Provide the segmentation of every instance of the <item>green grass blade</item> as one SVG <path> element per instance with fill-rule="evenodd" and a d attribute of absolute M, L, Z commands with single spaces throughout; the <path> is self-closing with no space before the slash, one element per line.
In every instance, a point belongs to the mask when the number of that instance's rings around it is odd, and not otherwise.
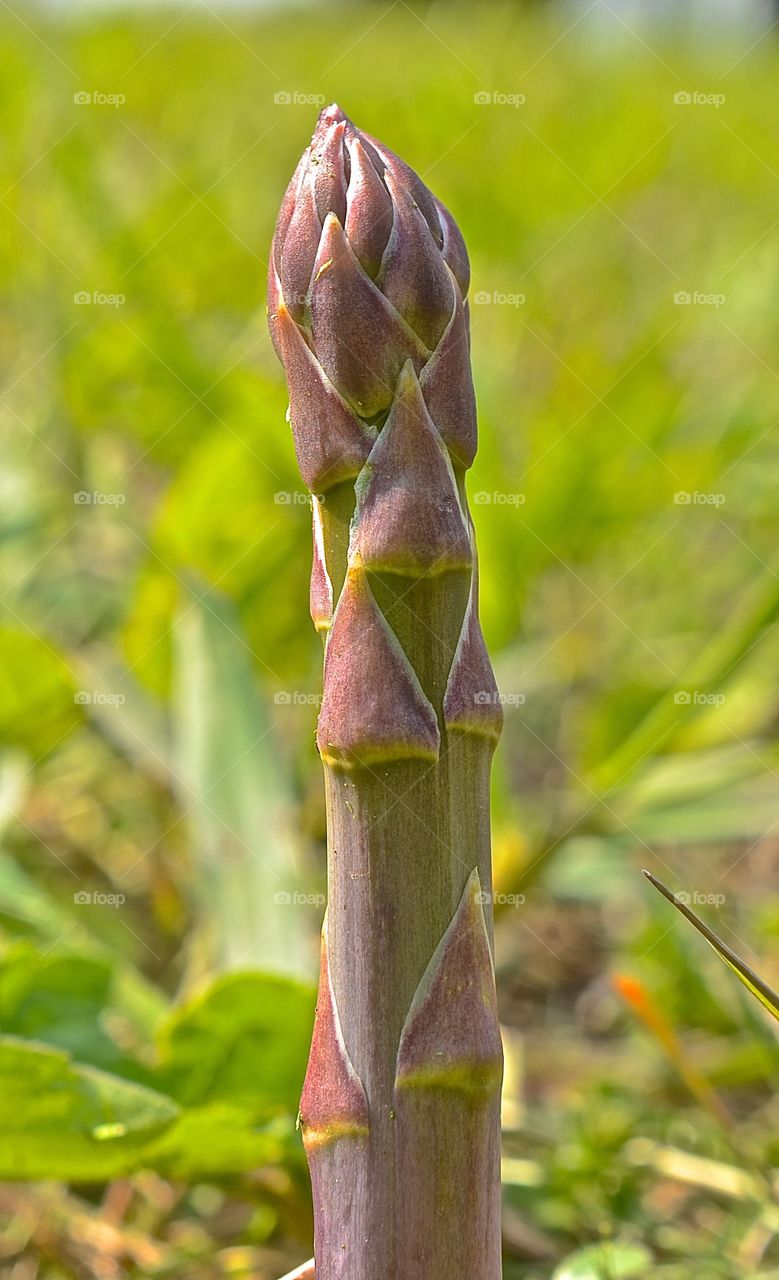
<path fill-rule="evenodd" d="M 652 885 L 693 924 L 745 986 L 755 997 L 775 1018 L 779 1021 L 779 996 L 723 941 L 683 902 L 665 885 L 647 869 L 643 873 Z"/>
<path fill-rule="evenodd" d="M 209 592 L 207 601 L 194 584 L 174 627 L 175 648 L 173 714 L 175 774 L 181 802 L 190 824 L 193 889 L 201 908 L 203 954 L 198 959 L 207 970 L 232 971 L 253 968 L 305 978 L 315 974 L 315 955 L 323 903 L 318 895 L 295 896 L 300 884 L 301 842 L 296 832 L 294 780 L 279 744 L 280 728 L 256 680 L 238 613 L 228 599 Z"/>

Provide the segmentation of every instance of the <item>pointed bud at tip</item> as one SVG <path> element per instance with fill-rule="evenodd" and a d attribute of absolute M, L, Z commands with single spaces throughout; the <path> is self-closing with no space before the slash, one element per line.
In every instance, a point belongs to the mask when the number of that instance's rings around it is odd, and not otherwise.
<path fill-rule="evenodd" d="M 349 117 L 345 114 L 337 103 L 332 103 L 321 110 L 318 120 L 318 127 L 327 127 L 335 123 L 342 122 L 349 122 Z"/>

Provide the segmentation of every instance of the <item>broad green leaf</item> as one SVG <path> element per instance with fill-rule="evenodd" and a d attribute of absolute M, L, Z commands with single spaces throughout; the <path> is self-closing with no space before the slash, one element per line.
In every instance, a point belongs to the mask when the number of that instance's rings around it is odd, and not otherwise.
<path fill-rule="evenodd" d="M 74 701 L 74 685 L 64 659 L 57 654 L 51 644 L 27 629 L 2 626 L 0 630 L 0 740 L 22 746 L 38 757 L 61 739 L 68 729 L 75 726 L 80 718 L 80 709 Z"/>
<path fill-rule="evenodd" d="M 644 874 L 651 884 L 690 921 L 750 992 L 775 1018 L 779 1021 L 779 996 L 721 939 L 702 921 L 690 907 L 649 871 L 645 870 Z"/>
<path fill-rule="evenodd" d="M 251 1108 L 219 1103 L 188 1108 L 152 1147 L 146 1157 L 150 1167 L 167 1177 L 192 1181 L 249 1171 L 268 1164 L 284 1164 L 303 1159 L 302 1147 L 292 1116 L 258 1119 Z"/>
<path fill-rule="evenodd" d="M 188 812 L 196 892 L 211 939 L 212 954 L 207 968 L 257 969 L 313 978 L 315 974 L 315 947 L 323 906 L 309 905 L 311 895 L 294 896 L 299 884 L 300 847 L 295 834 L 294 792 L 279 741 L 280 728 L 258 690 L 240 621 L 232 608 L 212 592 L 202 599 L 195 593 L 185 598 L 175 631 L 175 777 L 183 808 Z"/>
<path fill-rule="evenodd" d="M 633 1280 L 647 1275 L 652 1265 L 652 1256 L 643 1246 L 630 1243 L 606 1242 L 602 1244 L 588 1246 L 569 1256 L 554 1272 L 553 1280 Z"/>
<path fill-rule="evenodd" d="M 4 1036 L 0 1038 L 0 1179 L 59 1179 L 77 1181 L 93 1181 L 122 1176 L 143 1164 L 144 1152 L 150 1143 L 178 1118 L 179 1110 L 174 1101 L 144 1087 L 75 1062 L 65 1053 L 51 1047 Z"/>
<path fill-rule="evenodd" d="M 106 1014 L 122 1012 L 117 990 L 115 966 L 106 956 L 51 950 L 42 953 L 28 944 L 17 944 L 0 961 L 0 1028 L 3 1032 L 28 1040 L 43 1041 L 72 1055 L 79 1063 L 97 1067 L 146 1084 L 152 1083 L 149 1072 L 119 1047 L 106 1028 Z"/>
<path fill-rule="evenodd" d="M 89 933 L 87 926 L 88 915 L 76 925 L 65 908 L 8 855 L 0 852 L 0 913 L 15 934 L 20 932 L 57 946 L 65 936 L 70 944 L 78 943 L 78 954 L 97 963 L 110 963 L 113 970 L 113 983 L 118 1011 L 125 1015 L 147 1040 L 151 1037 L 160 1019 L 167 1010 L 168 1003 L 160 988 L 153 985 L 130 963 L 110 952 L 103 942 Z"/>
<path fill-rule="evenodd" d="M 310 1042 L 315 1002 L 314 990 L 282 976 L 251 974 L 224 975 L 201 994 L 176 1011 L 163 1029 L 161 1039 L 162 1076 L 170 1092 L 187 1107 L 207 1103 L 239 1103 L 253 1107 L 258 1115 L 273 1108 L 294 1115 L 297 1110 Z"/>

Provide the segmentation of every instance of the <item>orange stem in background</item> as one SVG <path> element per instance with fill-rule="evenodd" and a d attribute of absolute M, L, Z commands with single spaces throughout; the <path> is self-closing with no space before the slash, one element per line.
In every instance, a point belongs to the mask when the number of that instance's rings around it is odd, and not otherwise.
<path fill-rule="evenodd" d="M 675 1029 L 646 988 L 639 980 L 631 976 L 618 974 L 613 977 L 612 984 L 616 992 L 629 1006 L 634 1014 L 656 1038 L 687 1088 L 703 1108 L 711 1114 L 728 1130 L 732 1125 L 732 1118 L 725 1105 L 705 1077 L 690 1058 Z"/>

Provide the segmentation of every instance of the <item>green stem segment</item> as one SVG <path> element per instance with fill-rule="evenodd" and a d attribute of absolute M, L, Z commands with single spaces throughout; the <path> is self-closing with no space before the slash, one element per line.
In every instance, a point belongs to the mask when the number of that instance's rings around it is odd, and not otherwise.
<path fill-rule="evenodd" d="M 301 1107 L 301 1125 L 314 1185 L 316 1280 L 500 1280 L 499 1102 L 502 1067 L 491 947 L 489 769 L 503 717 L 478 618 L 474 536 L 465 498 L 464 474 L 475 453 L 475 419 L 465 298 L 468 285 L 467 253 L 453 220 L 410 169 L 382 145 L 358 131 L 336 107 L 326 110 L 281 207 L 270 273 L 270 328 L 289 381 L 291 422 L 301 473 L 315 497 L 311 613 L 325 640 L 324 694 L 316 737 L 327 780 L 329 904 L 324 929 L 317 1019 Z"/>

